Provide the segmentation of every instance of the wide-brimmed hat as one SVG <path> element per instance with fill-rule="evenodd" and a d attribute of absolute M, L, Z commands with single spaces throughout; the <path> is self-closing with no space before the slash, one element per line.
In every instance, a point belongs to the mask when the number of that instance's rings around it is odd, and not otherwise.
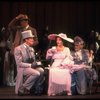
<path fill-rule="evenodd" d="M 84 44 L 84 42 L 82 38 L 78 36 L 77 35 L 74 39 L 74 44 Z"/>
<path fill-rule="evenodd" d="M 58 33 L 60 34 L 51 34 L 47 37 L 49 38 L 47 39 L 54 40 L 57 38 L 55 37 L 59 37 L 69 42 L 73 43 L 75 41 L 72 39 L 67 37 L 67 35 L 63 33 Z"/>
<path fill-rule="evenodd" d="M 24 39 L 29 38 L 33 38 L 35 36 L 33 35 L 31 30 L 25 30 L 27 31 L 23 31 L 22 34 L 22 38 Z"/>

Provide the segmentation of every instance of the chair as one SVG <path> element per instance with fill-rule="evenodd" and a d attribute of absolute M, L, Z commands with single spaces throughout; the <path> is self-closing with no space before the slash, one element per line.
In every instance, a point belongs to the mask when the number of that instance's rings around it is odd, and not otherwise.
<path fill-rule="evenodd" d="M 100 76 L 99 78 L 100 74 L 99 72 L 100 70 L 100 63 L 98 62 L 99 63 L 96 62 L 94 63 L 93 64 L 96 70 L 98 77 L 97 76 L 97 81 L 94 83 L 95 87 L 94 93 L 98 92 L 98 88 L 100 87 L 100 78 L 99 80 Z"/>
<path fill-rule="evenodd" d="M 92 60 L 89 64 L 89 69 L 85 70 L 87 71 L 87 78 L 89 79 L 88 82 L 89 80 L 88 84 L 89 88 L 88 86 L 89 90 L 89 94 L 92 94 L 92 90 L 95 83 L 96 84 L 98 79 L 98 75 L 97 70 L 94 66 L 93 58 Z"/>
<path fill-rule="evenodd" d="M 98 80 L 98 76 L 95 69 L 93 68 L 92 67 L 89 71 L 89 76 L 90 74 L 89 79 L 89 93 L 91 94 L 92 93 L 92 89 L 94 85 L 97 81 Z"/>

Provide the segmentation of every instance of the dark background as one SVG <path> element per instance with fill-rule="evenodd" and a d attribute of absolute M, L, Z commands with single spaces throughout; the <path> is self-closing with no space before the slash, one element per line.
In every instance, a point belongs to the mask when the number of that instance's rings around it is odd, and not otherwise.
<path fill-rule="evenodd" d="M 26 1 L 20 2 L 21 1 L 10 2 L 12 1 L 7 2 L 9 1 L 2 2 L 4 1 L 0 2 L 0 28 L 5 27 L 7 27 L 8 23 L 12 20 L 12 18 L 16 17 L 19 13 L 27 13 L 31 20 L 31 26 L 35 27 L 41 34 L 45 31 L 46 27 L 48 27 L 49 32 L 53 33 L 62 32 L 67 33 L 65 34 L 69 34 L 73 36 L 74 36 L 78 34 L 82 36 L 85 40 L 90 34 L 90 31 L 94 29 L 94 30 L 99 31 L 100 31 L 100 2 L 98 1 L 54 1 L 42 2 L 44 1 L 39 2 L 31 1 L 27 2 L 29 1 L 24 2 Z"/>
<path fill-rule="evenodd" d="M 15 2 L 9 1 L 1 1 L 0 4 L 0 29 L 2 30 L 3 27 L 7 28 L 8 25 L 11 20 L 18 15 L 18 14 L 23 13 L 27 14 L 31 20 L 30 22 L 31 26 L 36 28 L 38 33 L 39 42 L 39 49 L 44 51 L 47 49 L 48 45 L 49 41 L 48 43 L 47 35 L 51 33 L 58 33 L 62 32 L 67 34 L 68 36 L 73 38 L 74 36 L 78 35 L 82 37 L 88 45 L 88 47 L 93 43 L 94 45 L 95 41 L 95 32 L 93 33 L 91 33 L 92 30 L 100 32 L 100 2 L 95 0 L 93 1 L 50 1 L 46 2 L 40 1 L 42 2 L 32 1 L 13 1 Z M 0 68 L 0 73 L 2 72 L 2 68 L 1 65 L 3 66 L 1 63 Z M 2 34 L 4 35 L 2 36 L 7 38 L 6 34 Z M 2 57 L 4 57 L 4 55 L 0 55 Z M 0 36 L 2 33 L 3 32 L 0 32 Z M 0 37 L 1 39 L 1 35 Z M 0 52 L 2 52 L 1 50 Z M 1 78 L 0 80 L 2 80 Z M 1 76 L 2 78 L 2 75 Z"/>

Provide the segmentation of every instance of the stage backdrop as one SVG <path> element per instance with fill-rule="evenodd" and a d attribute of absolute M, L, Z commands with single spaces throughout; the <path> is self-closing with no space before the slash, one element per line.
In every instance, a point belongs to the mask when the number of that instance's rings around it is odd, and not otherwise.
<path fill-rule="evenodd" d="M 0 1 L 0 42 L 2 39 L 2 29 L 7 29 L 7 27 L 10 21 L 19 14 L 22 13 L 24 13 L 28 15 L 31 20 L 30 22 L 31 26 L 35 27 L 37 30 L 40 43 L 39 44 L 39 48 L 43 50 L 46 50 L 48 46 L 47 37 L 48 34 L 53 33 L 58 33 L 63 32 L 65 33 L 72 38 L 77 35 L 81 36 L 88 44 L 90 46 L 92 42 L 92 48 L 95 42 L 95 31 L 96 31 L 100 32 L 100 2 L 98 1 L 62 1 L 42 2 L 44 1 L 39 2 L 31 1 L 23 2 L 19 0 L 20 1 L 13 1 L 15 2 L 9 1 Z M 2 82 L 2 75 L 0 75 L 0 79 Z M 2 72 L 3 67 L 1 70 L 0 68 L 0 73 L 2 73 Z M 7 38 L 7 35 L 5 34 L 3 34 L 3 38 L 6 35 Z M 4 56 L 4 54 L 0 53 L 2 54 L 0 57 Z M 3 66 L 3 64 L 0 65 L 1 66 Z M 94 29 L 94 33 L 93 31 Z M 2 51 L 2 48 L 1 49 Z"/>
<path fill-rule="evenodd" d="M 8 1 L 2 2 L 4 1 L 0 2 L 0 28 L 5 27 L 7 28 L 8 23 L 15 17 L 19 14 L 22 13 L 28 14 L 31 20 L 30 22 L 31 26 L 35 27 L 37 30 L 40 38 L 44 36 L 44 37 L 47 36 L 47 33 L 56 33 L 63 32 L 67 34 L 69 36 L 73 37 L 77 35 L 79 35 L 84 38 L 84 39 L 87 43 L 88 41 L 89 36 L 91 36 L 91 32 L 92 30 L 99 31 L 100 33 L 100 2 L 98 1 L 58 1 L 46 2 L 40 1 L 42 2 L 36 1 L 38 2 L 32 1 L 13 1 L 15 2 Z"/>

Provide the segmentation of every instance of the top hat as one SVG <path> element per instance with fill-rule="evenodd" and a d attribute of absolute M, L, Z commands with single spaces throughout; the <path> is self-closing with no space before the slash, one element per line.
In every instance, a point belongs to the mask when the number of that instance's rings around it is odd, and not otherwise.
<path fill-rule="evenodd" d="M 23 31 L 22 34 L 22 38 L 24 39 L 29 38 L 33 38 L 35 36 L 33 35 L 31 30 L 25 30 L 27 31 Z"/>

